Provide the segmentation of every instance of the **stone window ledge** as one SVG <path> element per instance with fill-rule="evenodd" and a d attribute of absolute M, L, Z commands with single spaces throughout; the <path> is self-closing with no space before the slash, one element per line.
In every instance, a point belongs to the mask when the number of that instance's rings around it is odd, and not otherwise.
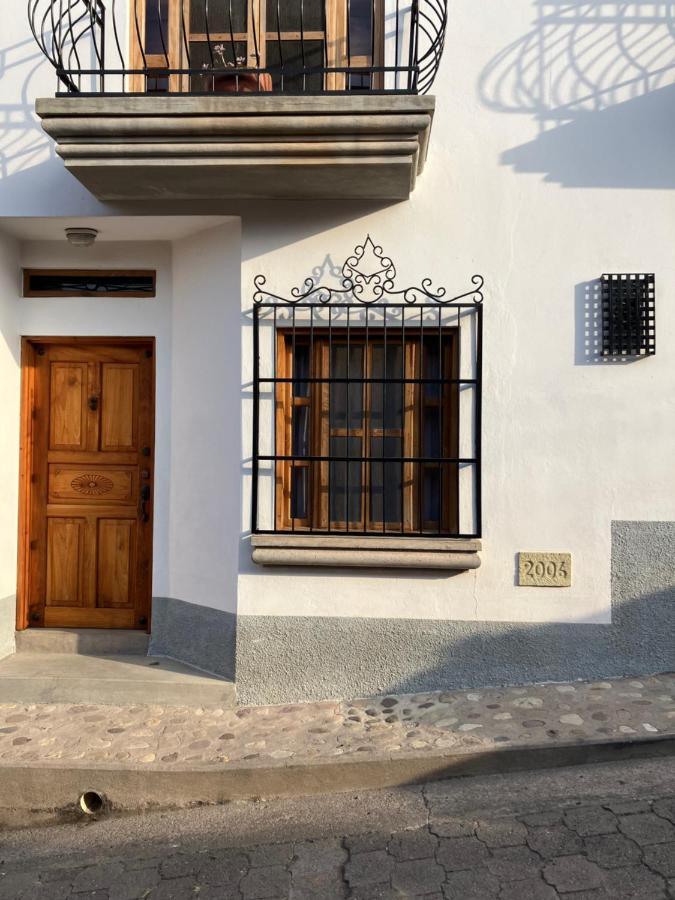
<path fill-rule="evenodd" d="M 475 569 L 481 565 L 480 555 L 481 542 L 477 540 L 389 537 L 372 537 L 329 535 L 270 534 L 251 536 L 252 558 L 255 563 L 265 566 L 291 566 L 425 569 L 456 571 Z"/>

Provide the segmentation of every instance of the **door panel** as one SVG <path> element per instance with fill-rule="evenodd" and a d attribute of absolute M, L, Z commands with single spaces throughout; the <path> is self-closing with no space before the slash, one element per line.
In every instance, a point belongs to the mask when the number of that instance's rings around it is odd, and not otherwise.
<path fill-rule="evenodd" d="M 78 363 L 55 363 L 51 366 L 50 379 L 51 412 L 50 419 L 50 449 L 85 450 L 87 443 L 86 422 L 88 381 L 86 364 Z"/>
<path fill-rule="evenodd" d="M 154 356 L 152 342 L 137 340 L 126 343 L 81 340 L 70 342 L 56 340 L 33 344 L 31 432 L 31 456 L 25 592 L 30 626 L 147 628 L 151 595 L 153 450 L 154 430 Z"/>
<path fill-rule="evenodd" d="M 98 525 L 98 607 L 129 607 L 133 599 L 133 579 L 136 524 L 135 520 L 99 519 Z"/>
<path fill-rule="evenodd" d="M 85 520 L 70 518 L 52 518 L 48 520 L 47 535 L 47 590 L 46 603 L 51 606 L 82 606 L 82 579 L 85 533 Z"/>
<path fill-rule="evenodd" d="M 101 412 L 101 451 L 137 450 L 136 436 L 138 415 L 138 365 L 121 365 L 104 363 L 102 367 Z"/>

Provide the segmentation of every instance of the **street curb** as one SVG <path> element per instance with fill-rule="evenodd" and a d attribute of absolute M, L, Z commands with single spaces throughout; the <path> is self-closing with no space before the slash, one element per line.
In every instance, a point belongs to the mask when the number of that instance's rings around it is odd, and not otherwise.
<path fill-rule="evenodd" d="M 130 812 L 219 804 L 231 801 L 308 795 L 388 788 L 450 778 L 495 774 L 596 763 L 663 757 L 675 754 L 675 734 L 633 740 L 532 746 L 514 746 L 502 749 L 460 754 L 447 752 L 409 754 L 363 759 L 355 756 L 285 763 L 263 761 L 185 769 L 162 767 L 125 768 L 106 765 L 95 766 L 64 763 L 0 766 L 0 813 L 22 811 L 51 816 L 55 820 L 72 816 L 83 791 L 94 790 L 104 796 L 108 811 Z"/>

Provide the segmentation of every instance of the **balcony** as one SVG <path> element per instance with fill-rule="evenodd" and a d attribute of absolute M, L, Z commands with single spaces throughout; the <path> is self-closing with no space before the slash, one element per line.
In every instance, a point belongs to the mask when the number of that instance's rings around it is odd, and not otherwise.
<path fill-rule="evenodd" d="M 129 0 L 128 8 L 119 0 L 29 0 L 29 18 L 35 39 L 57 74 L 57 96 L 37 100 L 36 110 L 69 171 L 101 201 L 228 198 L 405 200 L 425 166 L 435 102 L 429 94 L 443 53 L 448 0 L 244 0 Z"/>

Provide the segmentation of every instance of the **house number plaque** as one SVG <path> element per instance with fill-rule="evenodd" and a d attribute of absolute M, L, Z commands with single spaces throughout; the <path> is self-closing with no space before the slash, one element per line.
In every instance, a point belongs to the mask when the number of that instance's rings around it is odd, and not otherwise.
<path fill-rule="evenodd" d="M 556 587 L 569 587 L 571 583 L 572 558 L 570 553 L 528 552 L 519 552 L 518 585 L 523 586 Z"/>

